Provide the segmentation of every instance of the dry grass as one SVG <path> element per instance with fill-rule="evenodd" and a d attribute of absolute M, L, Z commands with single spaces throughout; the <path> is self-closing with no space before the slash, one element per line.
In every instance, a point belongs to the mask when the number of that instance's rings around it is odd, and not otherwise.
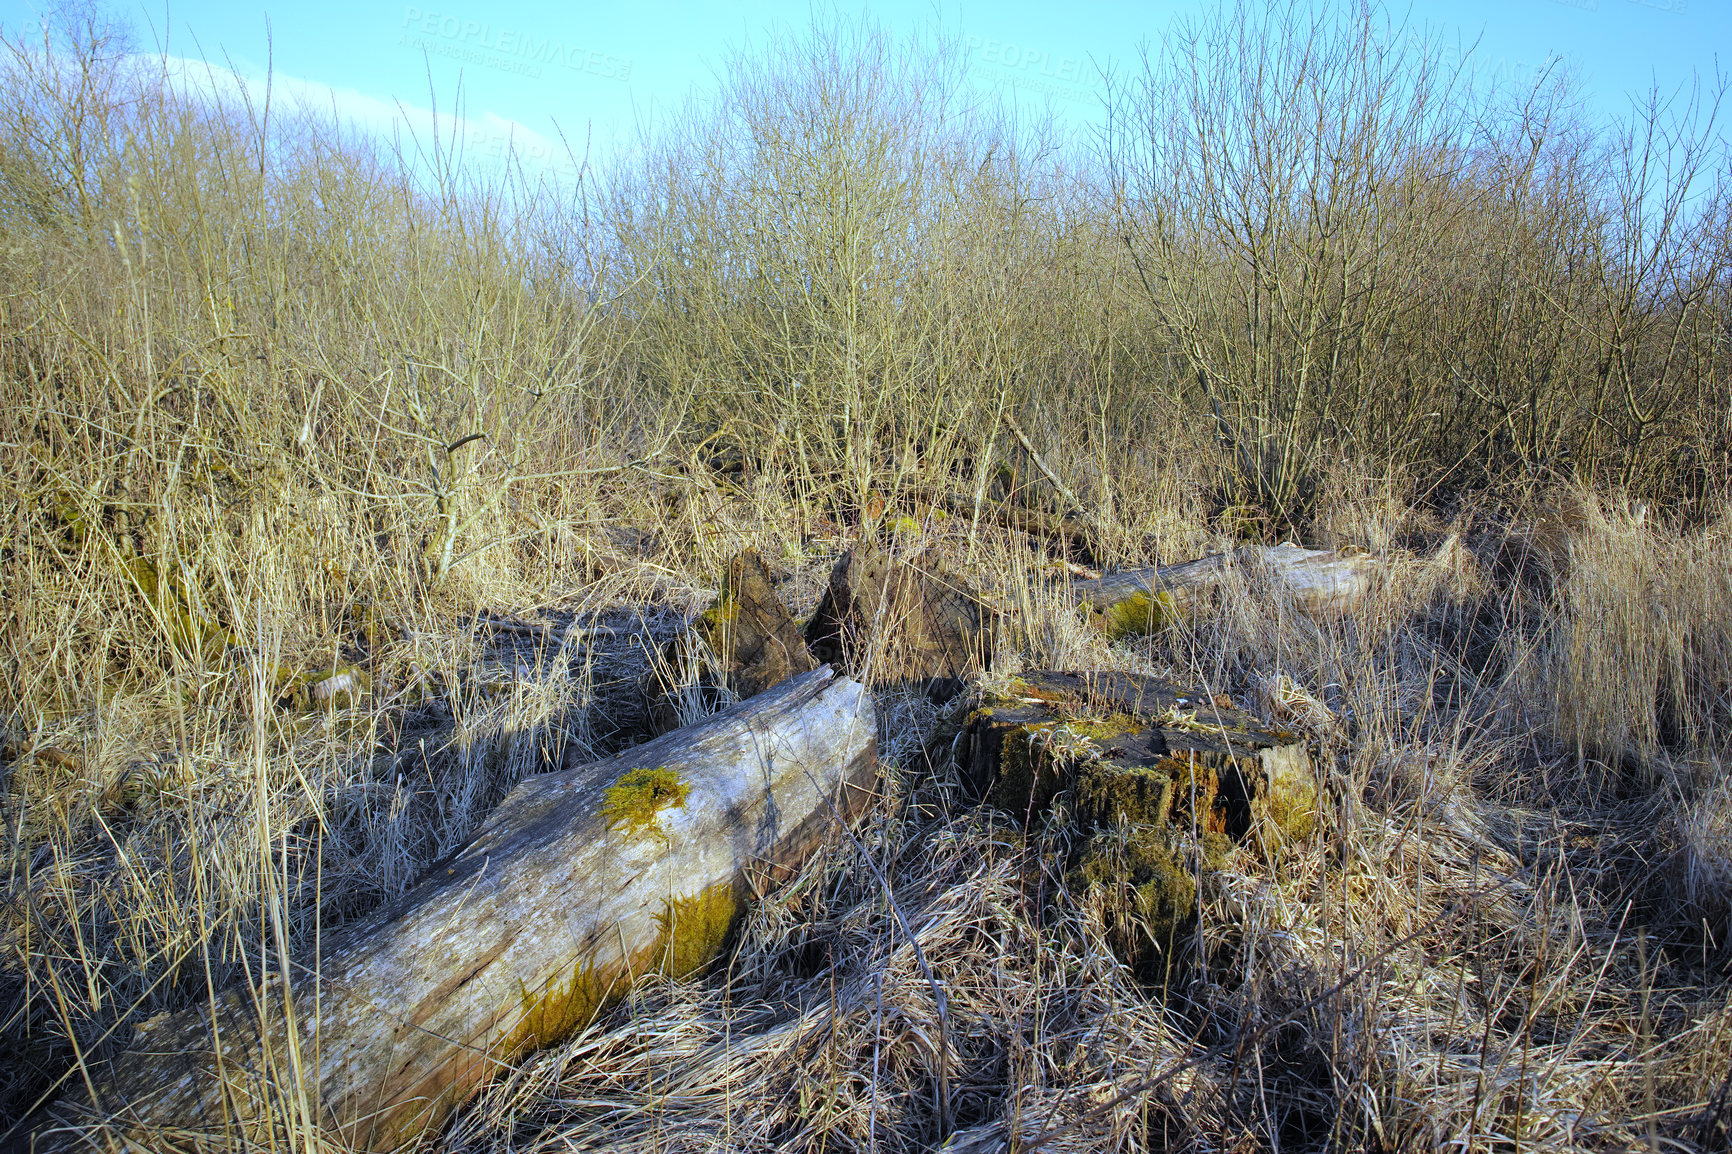
<path fill-rule="evenodd" d="M 1550 90 L 1510 114 L 1382 46 L 1375 23 L 1313 25 L 1285 10 L 1199 29 L 1147 72 L 1102 163 L 970 104 L 945 56 L 896 46 L 869 27 L 834 27 L 733 68 L 719 98 L 606 182 L 559 194 L 388 154 L 307 119 L 188 96 L 135 71 L 100 20 L 66 26 L 51 47 L 8 41 L 0 106 L 0 712 L 6 717 L 0 934 L 0 1126 L 10 1126 L 147 1016 L 272 972 L 285 953 L 398 893 L 530 772 L 639 739 L 649 723 L 644 678 L 738 548 L 760 550 L 796 611 L 810 610 L 833 558 L 863 536 L 948 557 L 1015 623 L 992 666 L 1143 670 L 1210 686 L 1312 735 L 1329 784 L 1329 817 L 1315 838 L 1201 877 L 1205 909 L 1180 949 L 1134 969 L 1115 959 L 1101 912 L 1067 891 L 1063 815 L 1033 831 L 971 804 L 941 742 L 942 710 L 909 693 L 882 696 L 886 790 L 849 845 L 758 900 L 723 964 L 689 982 L 650 984 L 578 1037 L 528 1059 L 424 1143 L 427 1149 L 1489 1150 L 1725 1149 L 1732 1120 L 1732 784 L 1732 540 L 1726 518 L 1725 200 L 1717 186 L 1655 234 L 1624 210 L 1677 194 L 1630 184 L 1665 118 L 1637 119 L 1628 141 L 1560 120 Z M 1314 622 L 1244 571 L 1182 629 L 1111 646 L 1069 606 L 1055 553 L 997 524 L 1005 503 L 1067 512 L 999 426 L 1008 411 L 1083 501 L 1098 563 L 1179 561 L 1253 530 L 1389 555 L 1389 581 L 1348 618 Z M 1259 92 L 1205 83 L 1236 60 L 1314 45 L 1320 65 L 1295 97 L 1334 106 L 1353 164 L 1319 175 L 1295 152 L 1257 152 Z M 1211 124 L 1232 126 L 1293 193 L 1246 274 L 1193 144 Z M 289 1098 L 283 1143 L 323 1149 Z M 347 674 L 359 692 L 318 707 L 314 687 Z"/>

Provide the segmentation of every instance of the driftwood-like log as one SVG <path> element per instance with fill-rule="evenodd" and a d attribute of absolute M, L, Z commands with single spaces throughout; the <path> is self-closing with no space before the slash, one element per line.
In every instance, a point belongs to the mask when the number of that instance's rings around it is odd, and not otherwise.
<path fill-rule="evenodd" d="M 1219 582 L 1234 566 L 1259 572 L 1301 611 L 1320 616 L 1350 611 L 1370 589 L 1381 562 L 1358 550 L 1324 551 L 1281 545 L 1245 547 L 1170 566 L 1128 570 L 1072 584 L 1074 596 L 1100 614 L 1109 634 L 1116 637 L 1152 632 L 1184 616 L 1198 596 Z"/>
<path fill-rule="evenodd" d="M 130 1049 L 92 1074 L 95 1101 L 84 1087 L 67 1095 L 37 1132 L 36 1149 L 86 1148 L 71 1127 L 86 1123 L 151 1144 L 262 1145 L 308 1123 L 358 1147 L 389 1151 L 437 1124 L 481 1083 L 518 1056 L 579 1029 L 642 973 L 688 973 L 717 955 L 754 871 L 794 868 L 822 844 L 838 817 L 856 814 L 870 795 L 875 767 L 875 717 L 863 686 L 820 667 L 726 711 L 600 762 L 534 777 L 520 784 L 469 842 L 388 907 L 325 940 L 319 957 L 302 957 L 292 968 L 286 1000 L 280 980 L 220 993 L 209 1005 L 143 1022 Z"/>

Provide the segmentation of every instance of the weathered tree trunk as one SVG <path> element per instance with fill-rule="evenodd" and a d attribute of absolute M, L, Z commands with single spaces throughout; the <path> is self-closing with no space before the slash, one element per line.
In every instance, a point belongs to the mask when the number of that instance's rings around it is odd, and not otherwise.
<path fill-rule="evenodd" d="M 471 840 L 390 906 L 325 940 L 320 955 L 296 961 L 284 1000 L 280 981 L 222 992 L 210 1005 L 144 1022 L 130 1050 L 93 1074 L 95 1100 L 81 1087 L 54 1108 L 55 1125 L 96 1122 L 152 1143 L 254 1143 L 310 1123 L 360 1147 L 388 1151 L 442 1121 L 477 1085 L 521 1054 L 579 1029 L 636 977 L 651 971 L 684 974 L 707 962 L 721 947 L 753 870 L 793 868 L 822 843 L 837 814 L 856 814 L 870 795 L 875 768 L 875 719 L 863 686 L 820 667 L 726 711 L 600 762 L 530 778 L 519 785 Z M 37 1149 L 82 1147 L 74 1133 L 48 1124 L 37 1130 Z"/>
<path fill-rule="evenodd" d="M 1073 593 L 1100 614 L 1110 635 L 1122 636 L 1151 632 L 1183 616 L 1200 594 L 1220 581 L 1232 566 L 1260 570 L 1276 589 L 1283 591 L 1303 612 L 1320 615 L 1350 611 L 1368 592 L 1380 564 L 1375 558 L 1355 550 L 1329 551 L 1283 546 L 1250 546 L 1166 567 L 1135 569 L 1072 583 Z"/>
<path fill-rule="evenodd" d="M 1090 542 L 1092 531 L 1085 522 L 1073 516 L 1058 516 L 1019 505 L 994 500 L 981 504 L 981 514 L 1004 526 L 1032 537 L 1054 542 L 1063 550 L 1079 558 L 1088 559 L 1094 557 Z M 932 503 L 958 516 L 971 516 L 975 505 L 970 498 L 945 488 L 926 486 L 912 490 Z"/>

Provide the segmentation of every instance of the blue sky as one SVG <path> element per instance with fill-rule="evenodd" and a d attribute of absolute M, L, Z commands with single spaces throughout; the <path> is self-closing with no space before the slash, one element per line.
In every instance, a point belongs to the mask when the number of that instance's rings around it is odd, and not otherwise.
<path fill-rule="evenodd" d="M 234 67 L 255 86 L 269 68 L 277 93 L 330 108 L 378 131 L 401 123 L 426 136 L 434 106 L 447 117 L 461 92 L 463 119 L 457 133 L 476 157 L 499 154 L 510 141 L 535 163 L 566 167 L 561 135 L 579 150 L 591 133 L 599 152 L 709 84 L 729 49 L 761 43 L 769 26 L 803 27 L 815 11 L 809 3 L 773 2 L 741 7 L 702 3 L 551 4 L 525 0 L 306 0 L 253 7 L 216 0 L 184 0 L 173 5 L 113 3 L 111 10 L 134 23 L 137 48 Z M 1667 93 L 1698 75 L 1707 83 L 1716 74 L 1716 52 L 1732 45 L 1732 1 L 1716 0 L 1423 0 L 1395 11 L 1465 47 L 1478 42 L 1469 67 L 1480 78 L 1520 83 L 1561 57 L 1577 76 L 1590 113 L 1611 114 L 1627 108 L 1629 95 L 1657 84 Z M 1004 90 L 1082 127 L 1099 118 L 1098 66 L 1135 64 L 1139 43 L 1157 40 L 1174 19 L 1213 7 L 1208 0 L 1124 3 L 1093 0 L 1039 3 L 878 3 L 866 10 L 897 32 L 935 25 L 963 39 L 974 84 Z M 40 24 L 41 2 L 0 0 L 0 25 L 10 37 Z M 860 6 L 843 4 L 833 10 L 857 15 Z"/>

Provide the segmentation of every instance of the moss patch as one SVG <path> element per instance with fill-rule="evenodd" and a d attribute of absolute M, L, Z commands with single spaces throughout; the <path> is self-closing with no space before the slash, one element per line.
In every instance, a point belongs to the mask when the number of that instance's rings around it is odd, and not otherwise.
<path fill-rule="evenodd" d="M 657 944 L 657 965 L 661 972 L 675 978 L 685 977 L 697 971 L 720 954 L 734 921 L 743 908 L 739 893 L 732 884 L 722 883 L 688 897 L 672 899 L 657 918 L 662 932 Z"/>
<path fill-rule="evenodd" d="M 999 756 L 997 779 L 989 796 L 991 803 L 1014 814 L 1020 815 L 1045 806 L 1057 790 L 1056 778 L 1049 773 L 1042 781 L 1042 772 L 1046 759 L 1031 739 L 1033 727 L 1018 727 L 1003 736 Z"/>
<path fill-rule="evenodd" d="M 1220 833 L 1205 833 L 1199 841 L 1169 826 L 1133 826 L 1097 835 L 1084 847 L 1071 874 L 1072 885 L 1100 902 L 1115 951 L 1127 964 L 1138 965 L 1157 955 L 1168 956 L 1180 932 L 1198 912 L 1198 873 L 1222 869 L 1233 850 L 1233 841 Z"/>
<path fill-rule="evenodd" d="M 652 768 L 646 767 L 629 770 L 604 791 L 602 813 L 610 829 L 622 829 L 632 837 L 653 831 L 659 832 L 658 819 L 661 812 L 672 807 L 683 807 L 690 792 L 690 786 L 681 780 L 677 772 L 665 766 Z"/>
<path fill-rule="evenodd" d="M 588 1025 L 603 1008 L 623 994 L 629 983 L 628 967 L 611 967 L 605 972 L 599 971 L 586 959 L 575 964 L 570 978 L 536 994 L 519 985 L 520 1015 L 518 1023 L 495 1050 L 504 1059 L 553 1044 Z"/>
<path fill-rule="evenodd" d="M 1102 625 L 1109 639 L 1120 640 L 1132 637 L 1151 635 L 1165 628 L 1179 619 L 1179 610 L 1173 594 L 1167 590 L 1153 593 L 1140 592 L 1114 604 L 1102 613 Z"/>
<path fill-rule="evenodd" d="M 519 1022 L 494 1049 L 503 1060 L 553 1044 L 587 1026 L 596 1016 L 624 995 L 639 976 L 656 971 L 678 979 L 696 972 L 720 955 L 743 904 L 738 888 L 726 881 L 687 897 L 673 897 L 656 917 L 661 930 L 654 943 L 622 962 L 598 969 L 588 957 L 575 963 L 568 979 L 535 993 L 519 985 Z"/>
<path fill-rule="evenodd" d="M 1085 767 L 1077 774 L 1076 789 L 1078 815 L 1091 826 L 1104 827 L 1123 820 L 1139 825 L 1175 824 L 1189 829 L 1194 814 L 1201 828 L 1210 828 L 1219 784 L 1215 770 L 1192 756 L 1177 755 L 1164 758 L 1151 767 L 1106 762 Z"/>
<path fill-rule="evenodd" d="M 694 624 L 697 631 L 704 641 L 718 654 L 725 653 L 730 630 L 739 617 L 739 602 L 725 585 L 718 599 L 702 613 Z"/>
<path fill-rule="evenodd" d="M 197 660 L 210 660 L 222 653 L 227 646 L 236 642 L 233 636 L 213 620 L 193 613 L 184 588 L 174 578 L 162 576 L 154 563 L 147 558 L 136 557 L 126 562 L 125 571 L 136 591 L 140 593 L 173 647 L 185 657 Z"/>
<path fill-rule="evenodd" d="M 1106 756 L 1116 740 L 1139 731 L 1143 724 L 1127 714 L 1088 715 L 1078 703 L 1013 678 L 1003 692 L 992 699 L 999 704 L 982 707 L 971 714 L 968 725 L 978 731 L 990 730 L 997 744 L 996 765 L 988 798 L 993 805 L 1019 817 L 1045 811 L 1058 791 L 1072 784 L 1080 767 L 1096 763 Z"/>

